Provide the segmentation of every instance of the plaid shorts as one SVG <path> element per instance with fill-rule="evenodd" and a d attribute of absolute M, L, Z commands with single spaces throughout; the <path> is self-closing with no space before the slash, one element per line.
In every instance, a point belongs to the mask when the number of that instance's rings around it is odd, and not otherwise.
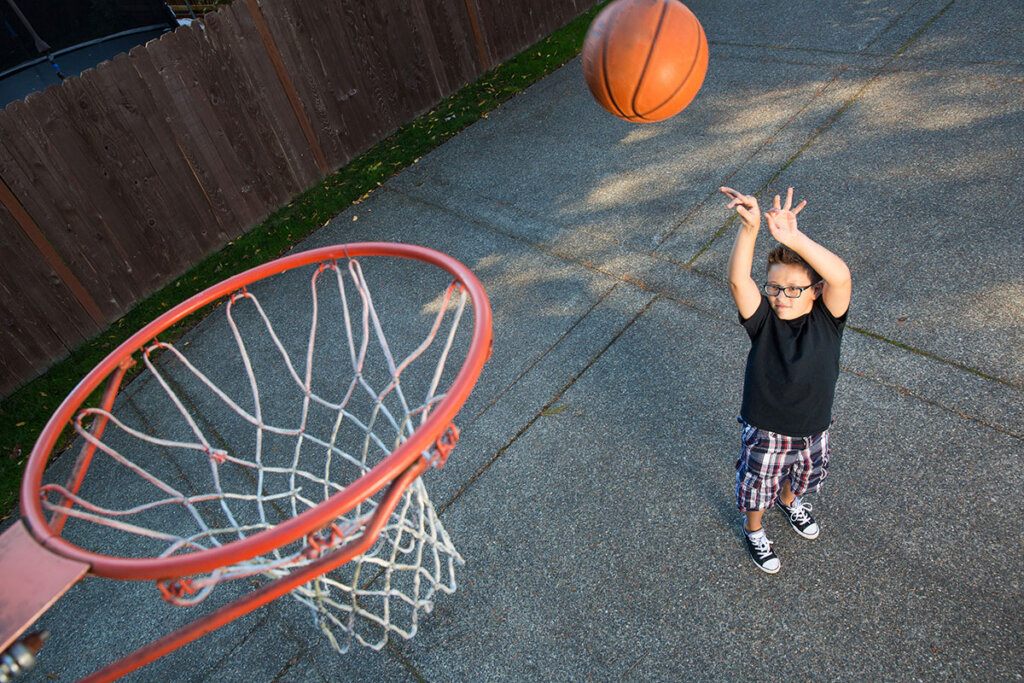
<path fill-rule="evenodd" d="M 830 453 L 829 430 L 807 437 L 791 437 L 756 428 L 739 419 L 743 425 L 741 455 L 736 464 L 736 506 L 743 512 L 765 510 L 772 506 L 783 482 L 788 478 L 792 492 L 799 495 L 818 492 L 826 476 Z"/>

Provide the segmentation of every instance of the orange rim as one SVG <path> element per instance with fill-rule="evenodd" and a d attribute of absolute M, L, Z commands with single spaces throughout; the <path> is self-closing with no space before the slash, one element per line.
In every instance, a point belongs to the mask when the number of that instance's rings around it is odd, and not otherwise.
<path fill-rule="evenodd" d="M 492 328 L 490 304 L 483 286 L 468 268 L 450 256 L 422 246 L 382 242 L 365 242 L 325 247 L 289 255 L 235 275 L 185 300 L 135 333 L 97 365 L 62 402 L 43 429 L 30 454 L 21 486 L 21 511 L 30 532 L 42 546 L 66 558 L 89 564 L 93 574 L 120 579 L 154 580 L 202 573 L 262 555 L 323 527 L 387 485 L 404 471 L 444 433 L 470 394 L 491 352 Z M 124 558 L 94 553 L 69 543 L 51 528 L 44 513 L 40 493 L 44 471 L 61 432 L 73 418 L 81 405 L 119 365 L 168 327 L 205 306 L 252 283 L 278 273 L 311 264 L 364 256 L 394 256 L 427 262 L 448 271 L 467 291 L 472 301 L 474 325 L 469 349 L 456 377 L 443 400 L 433 410 L 427 420 L 404 443 L 364 475 L 321 504 L 267 530 L 216 548 L 165 558 Z"/>

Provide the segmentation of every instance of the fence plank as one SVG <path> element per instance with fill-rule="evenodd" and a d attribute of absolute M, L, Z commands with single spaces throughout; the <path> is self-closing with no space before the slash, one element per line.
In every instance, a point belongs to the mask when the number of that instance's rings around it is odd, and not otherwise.
<path fill-rule="evenodd" d="M 421 7 L 439 54 L 442 66 L 446 75 L 446 84 L 445 97 L 455 92 L 464 85 L 476 79 L 485 72 L 485 65 L 479 60 L 472 26 L 466 5 L 465 0 L 417 0 L 417 4 Z"/>
<path fill-rule="evenodd" d="M 0 147 L 0 174 L 59 255 L 90 294 L 104 315 L 111 321 L 124 311 L 132 299 L 132 284 L 124 278 L 111 278 L 102 270 L 105 263 L 123 261 L 126 257 L 94 206 L 92 194 L 82 187 L 63 156 L 64 149 L 47 134 L 47 129 L 61 128 L 65 112 L 58 102 L 61 86 L 53 86 L 37 96 L 37 106 L 30 108 L 31 97 L 25 102 L 13 102 L 0 115 L 0 135 L 6 143 Z"/>
<path fill-rule="evenodd" d="M 128 305 L 134 304 L 139 298 L 138 293 L 156 284 L 156 278 L 165 259 L 153 252 L 156 246 L 148 230 L 136 229 L 144 220 L 128 197 L 130 179 L 125 177 L 126 169 L 110 153 L 111 147 L 119 146 L 116 134 L 109 129 L 110 123 L 87 81 L 93 70 L 89 70 L 81 77 L 67 80 L 61 85 L 59 102 L 64 114 L 59 124 L 51 127 L 46 131 L 70 167 L 70 172 L 80 185 L 91 191 L 99 216 L 125 255 L 121 261 L 96 264 L 98 270 L 112 277 L 125 277 L 132 285 Z"/>
<path fill-rule="evenodd" d="M 255 166 L 256 172 L 264 174 L 272 191 L 264 211 L 273 210 L 321 178 L 321 171 L 296 115 L 280 82 L 246 5 L 238 2 L 217 13 L 220 20 L 208 27 L 207 35 L 220 57 L 226 78 L 233 83 L 237 106 L 245 110 L 244 122 L 254 134 Z"/>
<path fill-rule="evenodd" d="M 184 125 L 196 136 L 198 143 L 196 164 L 204 167 L 208 178 L 204 185 L 208 196 L 216 196 L 226 212 L 222 225 L 229 239 L 241 233 L 242 227 L 255 220 L 261 213 L 258 201 L 247 182 L 244 168 L 231 147 L 231 142 L 211 100 L 219 99 L 215 82 L 211 84 L 207 66 L 203 65 L 202 35 L 196 35 L 202 30 L 195 24 L 189 27 L 182 27 L 158 40 L 151 52 L 174 103 L 175 109 Z"/>
<path fill-rule="evenodd" d="M 272 98 L 276 94 L 283 96 L 291 111 L 292 117 L 273 117 L 284 133 L 290 129 L 293 122 L 298 126 L 320 173 L 325 174 L 329 172 L 327 161 L 319 141 L 312 128 L 310 117 L 298 96 L 293 79 L 281 57 L 280 49 L 275 42 L 260 8 L 257 0 L 246 0 L 244 7 L 246 11 L 239 10 L 235 15 L 240 29 L 238 45 L 246 52 L 241 61 L 256 70 L 263 65 L 263 72 L 256 82 L 265 86 L 274 83 L 274 76 L 280 85 L 280 90 L 271 87 L 262 91 Z M 297 161 L 305 157 L 305 147 L 299 147 L 288 157 Z M 262 50 L 254 47 L 256 40 L 246 40 L 248 35 L 253 33 L 259 37 Z M 270 107 L 268 113 L 273 114 L 278 108 Z M 272 74 L 266 71 L 267 64 L 272 68 Z M 280 109 L 283 113 L 286 109 L 281 105 Z"/>
<path fill-rule="evenodd" d="M 199 117 L 188 107 L 183 78 L 176 72 L 180 65 L 175 59 L 171 41 L 176 40 L 172 34 L 166 35 L 148 44 L 145 49 L 136 48 L 129 52 L 133 67 L 146 87 L 158 110 L 162 112 L 163 119 L 176 147 L 199 190 L 195 198 L 205 204 L 207 220 L 196 226 L 195 238 L 209 247 L 225 244 L 235 231 L 235 224 L 238 220 L 232 204 L 225 196 L 223 189 L 217 183 L 217 178 L 226 174 L 219 158 L 213 153 L 210 132 L 198 125 Z M 205 213 L 197 209 L 201 216 Z"/>
<path fill-rule="evenodd" d="M 357 48 L 349 36 L 350 27 L 339 2 L 316 8 L 309 3 L 284 0 L 263 5 L 264 14 L 287 67 L 293 73 L 297 91 L 311 117 L 330 166 L 334 168 L 342 166 L 380 137 L 376 128 L 377 116 L 368 95 L 370 91 L 369 78 Z"/>
<path fill-rule="evenodd" d="M 209 246 L 195 228 L 211 220 L 208 205 L 197 200 L 199 195 L 193 175 L 176 146 L 169 127 L 164 124 L 164 113 L 154 100 L 128 55 L 122 54 L 97 69 L 96 85 L 115 106 L 110 107 L 110 115 L 119 119 L 125 131 L 137 144 L 138 192 L 151 215 L 148 219 L 153 227 L 169 245 L 174 258 L 170 263 L 175 272 L 181 272 L 204 256 Z"/>
<path fill-rule="evenodd" d="M 9 187 L 0 178 L 0 202 L 19 229 L 19 233 L 28 239 L 34 251 L 67 289 L 71 292 L 75 299 L 88 314 L 91 320 L 98 325 L 105 324 L 105 317 L 89 293 L 52 246 L 35 222 L 11 192 Z"/>
<path fill-rule="evenodd" d="M 273 163 L 276 155 L 259 126 L 259 93 L 245 93 L 244 85 L 238 77 L 238 66 L 228 51 L 221 51 L 232 15 L 226 9 L 206 17 L 202 40 L 198 41 L 194 64 L 195 72 L 204 83 L 212 112 L 223 130 L 227 147 L 223 153 L 233 153 L 241 167 L 241 176 L 235 179 L 236 186 L 249 196 L 250 205 L 256 213 L 247 218 L 246 225 L 258 221 L 268 214 L 268 207 L 279 205 L 288 195 L 284 195 L 274 175 Z"/>
<path fill-rule="evenodd" d="M 427 27 L 421 24 L 415 10 L 417 4 L 404 0 L 382 0 L 372 5 L 376 13 L 375 22 L 378 27 L 378 42 L 386 48 L 385 52 L 389 69 L 384 75 L 387 82 L 393 85 L 387 90 L 391 95 L 395 127 L 425 111 L 441 100 L 444 95 L 439 86 L 439 74 L 435 73 L 434 65 L 439 58 L 436 47 Z"/>
<path fill-rule="evenodd" d="M 137 293 L 140 299 L 165 281 L 167 274 L 182 272 L 186 263 L 172 243 L 166 231 L 158 228 L 164 215 L 159 199 L 150 187 L 155 174 L 147 158 L 146 143 L 137 139 L 124 112 L 131 103 L 121 100 L 116 88 L 105 75 L 109 72 L 109 64 L 102 64 L 99 68 L 90 70 L 72 84 L 81 86 L 77 103 L 83 111 L 77 118 L 83 125 L 83 133 L 92 143 L 86 151 L 93 164 L 81 167 L 82 179 L 101 177 L 108 190 L 97 194 L 110 200 L 105 211 L 110 215 L 110 226 L 124 244 L 134 244 L 133 260 L 127 267 L 140 274 L 135 280 L 139 289 Z"/>
<path fill-rule="evenodd" d="M 6 210 L 0 209 L 0 261 L 5 265 L 0 271 L 0 345 L 3 361 L 0 371 L 0 395 L 10 392 L 23 382 L 45 370 L 50 364 L 98 333 L 100 329 L 61 280 L 45 262 L 13 218 Z"/>
<path fill-rule="evenodd" d="M 204 17 L 203 29 L 198 23 L 174 33 L 183 36 L 182 55 L 188 65 L 187 73 L 194 79 L 189 105 L 197 110 L 204 126 L 212 131 L 217 153 L 224 162 L 231 174 L 219 179 L 220 184 L 239 199 L 235 237 L 265 214 L 267 189 L 257 169 L 248 137 L 253 135 L 252 131 L 244 131 L 244 118 L 234 99 L 233 85 L 207 35 L 210 25 L 216 26 L 219 14 Z"/>

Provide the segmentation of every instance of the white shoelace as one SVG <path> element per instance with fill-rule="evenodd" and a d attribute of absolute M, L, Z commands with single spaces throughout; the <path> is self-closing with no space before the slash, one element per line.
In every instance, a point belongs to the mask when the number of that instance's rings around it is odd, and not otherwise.
<path fill-rule="evenodd" d="M 809 512 L 813 510 L 813 506 L 808 503 L 801 502 L 800 505 L 789 508 L 789 514 L 794 523 L 801 524 L 806 524 L 810 522 Z"/>
<path fill-rule="evenodd" d="M 766 535 L 761 535 L 757 537 L 749 537 L 751 542 L 754 546 L 755 550 L 761 559 L 768 557 L 771 553 L 771 544 Z"/>

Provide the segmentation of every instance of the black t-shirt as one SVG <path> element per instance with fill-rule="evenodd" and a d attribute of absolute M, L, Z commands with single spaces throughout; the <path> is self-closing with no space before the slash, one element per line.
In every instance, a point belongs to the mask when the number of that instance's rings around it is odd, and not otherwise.
<path fill-rule="evenodd" d="M 741 417 L 753 426 L 789 436 L 808 436 L 822 432 L 830 426 L 835 387 L 839 372 L 840 345 L 847 315 L 835 318 L 819 297 L 808 314 L 794 320 L 781 320 L 772 309 L 766 296 L 762 295 L 758 309 L 749 319 L 740 321 L 752 340 L 745 373 Z"/>

